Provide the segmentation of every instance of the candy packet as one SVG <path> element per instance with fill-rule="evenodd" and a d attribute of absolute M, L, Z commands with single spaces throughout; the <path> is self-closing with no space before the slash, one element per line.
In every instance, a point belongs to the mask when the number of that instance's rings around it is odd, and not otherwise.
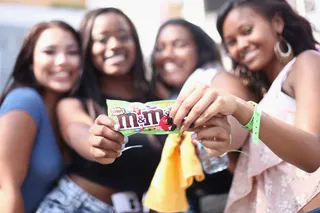
<path fill-rule="evenodd" d="M 169 112 L 175 100 L 168 100 L 154 101 L 145 103 L 135 102 L 130 102 L 118 100 L 112 100 L 106 99 L 107 108 L 107 112 L 109 117 L 119 124 L 120 128 L 120 132 L 125 136 L 128 136 L 139 133 L 142 134 L 175 134 L 179 133 L 177 126 L 173 123 L 173 119 L 169 117 Z"/>

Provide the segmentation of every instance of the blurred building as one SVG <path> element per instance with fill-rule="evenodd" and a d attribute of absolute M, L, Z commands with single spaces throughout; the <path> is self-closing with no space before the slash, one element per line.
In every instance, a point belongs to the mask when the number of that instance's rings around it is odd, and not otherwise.
<path fill-rule="evenodd" d="M 116 7 L 124 11 L 133 21 L 138 31 L 143 51 L 147 60 L 152 50 L 158 28 L 166 19 L 174 17 L 182 17 L 193 23 L 198 25 L 204 29 L 217 43 L 221 43 L 221 39 L 216 30 L 216 18 L 218 10 L 225 0 L 0 0 L 0 91 L 2 90 L 4 83 L 12 69 L 13 64 L 26 32 L 30 27 L 39 22 L 48 20 L 59 19 L 65 21 L 78 29 L 81 20 L 87 9 L 91 9 L 99 7 Z M 298 12 L 312 22 L 315 30 L 320 32 L 320 0 L 287 0 Z M 224 58 L 225 65 L 230 69 L 230 64 L 228 58 Z M 320 42 L 320 33 L 314 32 Z"/>

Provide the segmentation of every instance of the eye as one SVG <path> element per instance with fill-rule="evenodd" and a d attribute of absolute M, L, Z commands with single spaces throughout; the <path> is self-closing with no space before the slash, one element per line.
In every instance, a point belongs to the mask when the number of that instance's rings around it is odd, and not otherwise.
<path fill-rule="evenodd" d="M 95 38 L 93 39 L 95 43 L 96 42 L 102 44 L 106 44 L 108 40 L 108 38 Z"/>
<path fill-rule="evenodd" d="M 118 41 L 122 42 L 126 42 L 131 39 L 131 36 L 128 34 L 121 34 L 117 36 Z"/>
<path fill-rule="evenodd" d="M 52 55 L 56 53 L 55 52 L 54 50 L 44 50 L 43 52 L 48 55 Z"/>
<path fill-rule="evenodd" d="M 184 47 L 188 44 L 186 42 L 182 41 L 176 41 L 174 44 L 175 47 Z"/>
<path fill-rule="evenodd" d="M 227 39 L 225 42 L 226 46 L 230 47 L 234 45 L 236 42 L 236 40 L 234 39 Z"/>
<path fill-rule="evenodd" d="M 252 27 L 248 27 L 244 29 L 243 34 L 243 35 L 247 35 L 251 34 L 252 30 Z"/>

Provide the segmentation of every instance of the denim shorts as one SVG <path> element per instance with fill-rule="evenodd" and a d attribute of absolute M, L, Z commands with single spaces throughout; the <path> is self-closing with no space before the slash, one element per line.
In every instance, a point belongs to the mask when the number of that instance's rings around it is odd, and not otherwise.
<path fill-rule="evenodd" d="M 64 176 L 59 182 L 57 187 L 50 193 L 48 194 L 40 205 L 36 213 L 115 213 L 115 212 L 112 206 L 96 198 L 89 194 L 66 176 Z"/>

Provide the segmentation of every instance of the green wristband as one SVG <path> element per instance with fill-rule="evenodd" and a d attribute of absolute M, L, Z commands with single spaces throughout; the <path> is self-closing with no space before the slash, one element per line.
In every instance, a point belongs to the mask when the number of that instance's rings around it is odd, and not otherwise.
<path fill-rule="evenodd" d="M 252 116 L 250 120 L 243 128 L 249 131 L 252 131 L 253 137 L 253 142 L 254 144 L 258 144 L 259 140 L 260 123 L 261 119 L 262 110 L 260 109 L 259 105 L 251 101 L 247 102 L 255 106 L 255 108 Z"/>
<path fill-rule="evenodd" d="M 259 140 L 259 136 L 260 126 L 262 111 L 258 104 L 256 104 L 253 116 L 253 131 L 252 129 L 253 137 L 253 142 L 254 144 L 258 144 Z"/>
<path fill-rule="evenodd" d="M 245 129 L 249 131 L 251 131 L 253 127 L 254 113 L 253 114 L 249 122 L 244 126 L 242 127 Z M 257 104 L 251 101 L 247 102 L 249 103 L 256 107 Z"/>

